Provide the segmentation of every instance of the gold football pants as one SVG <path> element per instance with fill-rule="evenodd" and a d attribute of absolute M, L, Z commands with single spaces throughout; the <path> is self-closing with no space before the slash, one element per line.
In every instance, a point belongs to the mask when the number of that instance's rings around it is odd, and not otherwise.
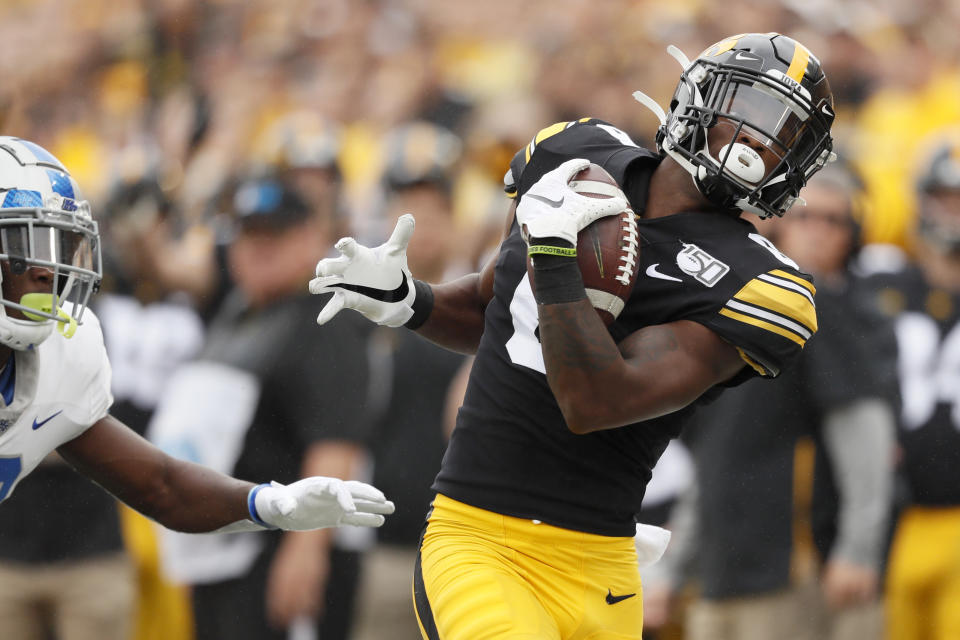
<path fill-rule="evenodd" d="M 437 495 L 424 535 L 414 574 L 414 604 L 423 637 L 428 640 L 640 640 L 642 627 L 641 587 L 633 538 L 603 536 L 570 530 L 490 512 Z"/>
<path fill-rule="evenodd" d="M 889 640 L 955 640 L 960 638 L 960 507 L 942 508 L 911 507 L 903 513 L 898 524 L 892 548 L 886 584 L 887 627 Z"/>

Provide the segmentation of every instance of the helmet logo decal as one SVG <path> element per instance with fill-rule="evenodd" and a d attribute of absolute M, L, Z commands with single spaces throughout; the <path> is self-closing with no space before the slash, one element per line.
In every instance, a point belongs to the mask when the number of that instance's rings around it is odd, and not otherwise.
<path fill-rule="evenodd" d="M 47 174 L 50 180 L 51 188 L 54 192 L 63 197 L 72 199 L 76 198 L 71 180 L 65 173 L 59 171 L 48 169 Z"/>
<path fill-rule="evenodd" d="M 42 197 L 39 192 L 31 190 L 11 189 L 7 193 L 0 208 L 42 207 Z"/>
<path fill-rule="evenodd" d="M 725 275 L 731 270 L 729 266 L 711 255 L 696 245 L 684 243 L 684 248 L 676 257 L 676 262 L 679 268 L 685 273 L 692 276 L 707 287 L 712 287 Z"/>

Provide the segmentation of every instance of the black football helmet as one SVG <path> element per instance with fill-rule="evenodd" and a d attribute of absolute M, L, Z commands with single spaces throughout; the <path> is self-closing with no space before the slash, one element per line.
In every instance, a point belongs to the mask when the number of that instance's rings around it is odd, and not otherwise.
<path fill-rule="evenodd" d="M 952 130 L 938 134 L 939 141 L 934 145 L 931 153 L 927 154 L 917 181 L 917 190 L 919 198 L 917 232 L 923 240 L 934 248 L 945 253 L 960 253 L 960 170 L 960 131 Z"/>
<path fill-rule="evenodd" d="M 658 148 L 688 170 L 701 193 L 714 205 L 752 212 L 763 218 L 782 215 L 794 203 L 807 180 L 833 158 L 830 131 L 835 116 L 831 89 L 818 59 L 805 47 L 791 38 L 775 33 L 734 35 L 711 46 L 692 61 L 673 45 L 667 49 L 684 68 L 667 113 L 640 91 L 633 96 L 654 111 L 662 121 L 657 134 Z M 767 164 L 756 150 L 758 144 L 766 148 Z"/>

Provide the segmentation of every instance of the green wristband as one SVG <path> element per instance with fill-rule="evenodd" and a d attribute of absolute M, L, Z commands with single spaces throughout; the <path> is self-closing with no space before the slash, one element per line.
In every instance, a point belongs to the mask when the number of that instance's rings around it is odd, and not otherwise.
<path fill-rule="evenodd" d="M 552 255 L 566 257 L 576 257 L 577 254 L 576 247 L 562 247 L 543 245 L 532 245 L 528 247 L 528 255 Z"/>

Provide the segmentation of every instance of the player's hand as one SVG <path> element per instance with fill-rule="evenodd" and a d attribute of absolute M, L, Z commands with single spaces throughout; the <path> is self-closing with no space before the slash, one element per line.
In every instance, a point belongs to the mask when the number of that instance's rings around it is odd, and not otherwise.
<path fill-rule="evenodd" d="M 875 569 L 840 559 L 831 559 L 826 565 L 821 583 L 824 599 L 830 609 L 836 610 L 868 603 L 877 597 L 879 580 L 878 573 Z"/>
<path fill-rule="evenodd" d="M 379 490 L 372 486 L 358 481 L 345 481 L 335 478 L 316 476 L 297 481 L 287 486 L 274 482 L 251 489 L 251 493 L 255 492 L 253 501 L 258 519 L 270 526 L 285 530 L 307 530 L 344 525 L 379 527 L 385 522 L 384 514 L 393 513 L 395 506 Z"/>
<path fill-rule="evenodd" d="M 365 247 L 349 237 L 339 240 L 336 245 L 342 256 L 320 260 L 316 267 L 316 276 L 309 284 L 310 293 L 320 294 L 333 292 L 333 296 L 317 317 L 318 324 L 323 325 L 344 308 L 354 309 L 375 323 L 391 327 L 401 327 L 413 316 L 413 304 L 416 292 L 412 276 L 408 268 L 406 250 L 415 225 L 413 215 L 405 214 L 400 217 L 388 242 L 374 248 Z"/>
<path fill-rule="evenodd" d="M 576 246 L 578 232 L 599 218 L 617 214 L 629 206 L 625 198 L 618 196 L 607 198 L 593 198 L 576 193 L 569 185 L 569 181 L 580 171 L 591 163 L 585 159 L 573 159 L 565 162 L 555 169 L 543 175 L 521 198 L 516 210 L 516 216 L 526 238 L 560 238 Z"/>

